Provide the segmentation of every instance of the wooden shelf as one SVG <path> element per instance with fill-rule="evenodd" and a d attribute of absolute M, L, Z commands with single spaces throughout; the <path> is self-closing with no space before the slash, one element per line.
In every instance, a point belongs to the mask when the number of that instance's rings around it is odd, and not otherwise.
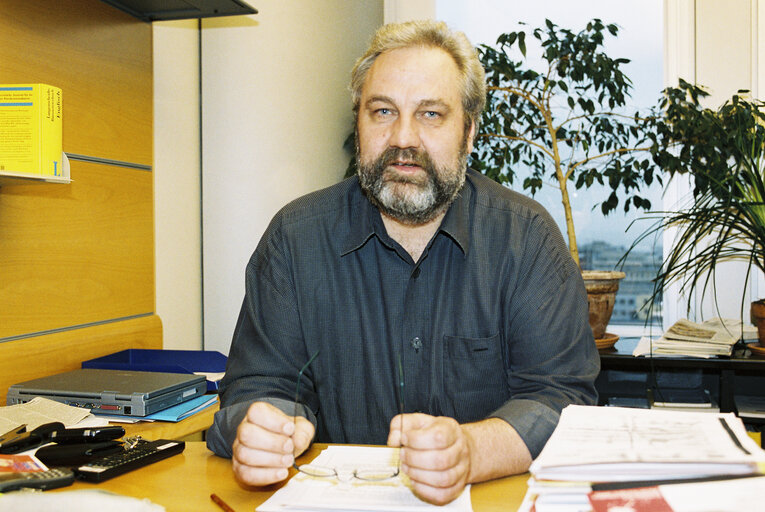
<path fill-rule="evenodd" d="M 101 0 L 143 21 L 148 22 L 168 20 L 189 19 L 224 16 L 258 14 L 257 10 L 242 0 L 206 0 L 202 2 L 179 2 L 169 3 L 163 0 Z"/>

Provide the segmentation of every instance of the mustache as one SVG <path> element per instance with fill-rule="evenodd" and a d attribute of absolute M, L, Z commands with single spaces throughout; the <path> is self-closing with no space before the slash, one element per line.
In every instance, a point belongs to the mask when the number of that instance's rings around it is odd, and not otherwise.
<path fill-rule="evenodd" d="M 432 160 L 426 152 L 420 151 L 414 148 L 398 148 L 388 147 L 383 151 L 378 160 L 383 169 L 388 166 L 396 162 L 406 162 L 427 169 L 433 165 Z"/>

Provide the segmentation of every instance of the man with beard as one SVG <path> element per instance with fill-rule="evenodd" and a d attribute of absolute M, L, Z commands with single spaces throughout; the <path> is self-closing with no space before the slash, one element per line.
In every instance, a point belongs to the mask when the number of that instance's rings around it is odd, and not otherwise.
<path fill-rule="evenodd" d="M 582 279 L 553 220 L 537 203 L 465 168 L 485 99 L 484 72 L 466 37 L 432 21 L 382 26 L 353 70 L 351 84 L 356 120 L 358 176 L 294 201 L 276 215 L 253 254 L 246 271 L 246 293 L 232 343 L 221 399 L 222 406 L 207 437 L 208 446 L 218 454 L 232 457 L 235 477 L 248 485 L 265 485 L 284 480 L 295 458 L 313 442 L 400 445 L 401 470 L 408 476 L 418 497 L 440 505 L 456 498 L 467 484 L 525 471 L 556 425 L 561 409 L 570 403 L 593 404 L 599 361 L 588 322 L 587 302 Z"/>

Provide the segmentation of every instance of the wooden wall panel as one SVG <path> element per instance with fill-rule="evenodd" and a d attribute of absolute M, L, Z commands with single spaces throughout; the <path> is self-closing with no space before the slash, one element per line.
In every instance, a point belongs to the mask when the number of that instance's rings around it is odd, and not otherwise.
<path fill-rule="evenodd" d="M 39 184 L 4 185 L 0 187 L 0 405 L 4 404 L 8 384 L 77 368 L 82 361 L 127 348 L 162 348 L 162 324 L 154 312 L 154 279 L 152 133 L 152 27 L 98 0 L 0 0 L 0 83 L 49 83 L 63 90 L 64 152 L 88 157 L 71 161 L 71 185 Z"/>
<path fill-rule="evenodd" d="M 68 185 L 52 184 L 36 184 L 0 187 L 0 339 L 23 334 L 154 312 L 152 173 L 146 171 L 75 161 L 71 163 L 73 183 Z"/>
<path fill-rule="evenodd" d="M 0 83 L 46 83 L 62 88 L 64 116 L 64 148 L 66 152 L 147 165 L 152 165 L 152 62 L 151 25 L 140 21 L 98 0 L 0 0 Z"/>
<path fill-rule="evenodd" d="M 157 349 L 162 348 L 162 329 L 160 319 L 154 315 L 66 331 L 10 342 L 0 343 L 0 405 L 5 405 L 8 386 L 13 384 L 57 373 L 73 370 L 81 367 L 81 362 L 129 348 L 140 348 Z"/>

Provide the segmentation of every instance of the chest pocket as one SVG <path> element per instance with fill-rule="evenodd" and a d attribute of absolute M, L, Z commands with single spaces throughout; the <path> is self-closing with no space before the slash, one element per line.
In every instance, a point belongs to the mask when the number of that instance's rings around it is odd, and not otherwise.
<path fill-rule="evenodd" d="M 445 345 L 443 371 L 443 384 L 448 403 L 446 409 L 451 408 L 449 415 L 461 422 L 475 421 L 483 418 L 497 408 L 509 398 L 509 394 L 500 335 L 484 338 L 471 338 L 444 336 Z"/>

